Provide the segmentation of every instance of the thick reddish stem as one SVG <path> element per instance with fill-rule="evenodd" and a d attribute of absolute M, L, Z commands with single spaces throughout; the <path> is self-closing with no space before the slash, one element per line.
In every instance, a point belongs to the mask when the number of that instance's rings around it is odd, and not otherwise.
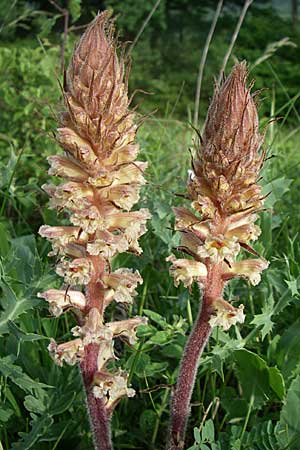
<path fill-rule="evenodd" d="M 80 366 L 86 393 L 87 404 L 93 436 L 95 450 L 113 450 L 111 439 L 110 424 L 110 413 L 108 412 L 102 399 L 96 398 L 93 393 L 93 383 L 94 375 L 97 371 L 97 363 L 99 348 L 98 344 L 91 343 L 85 347 L 85 355 L 81 362 Z M 102 315 L 103 313 L 103 299 L 101 293 L 101 286 L 98 282 L 88 284 L 87 293 L 87 300 L 88 298 L 87 310 L 93 308 L 97 308 Z"/>
<path fill-rule="evenodd" d="M 94 442 L 95 450 L 112 450 L 110 427 L 110 416 L 105 407 L 103 400 L 95 397 L 92 390 L 92 383 L 94 374 L 97 370 L 98 346 L 97 344 L 89 344 L 85 349 L 85 356 L 80 365 L 84 384 L 86 392 L 87 405 L 90 419 Z"/>
<path fill-rule="evenodd" d="M 202 307 L 186 345 L 183 357 L 181 362 L 178 379 L 172 401 L 171 410 L 171 420 L 169 441 L 168 450 L 182 450 L 184 446 L 185 431 L 190 410 L 190 402 L 195 382 L 200 357 L 207 342 L 212 329 L 209 324 L 209 320 L 212 312 L 211 304 L 214 299 L 221 297 L 223 288 L 223 282 L 221 278 L 221 270 L 219 265 L 212 265 L 208 270 L 207 282 L 204 288 Z"/>

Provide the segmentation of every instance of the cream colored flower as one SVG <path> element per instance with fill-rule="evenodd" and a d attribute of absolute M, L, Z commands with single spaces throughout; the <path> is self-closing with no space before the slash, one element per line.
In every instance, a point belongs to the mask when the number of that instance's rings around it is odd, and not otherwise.
<path fill-rule="evenodd" d="M 138 271 L 134 272 L 132 270 L 125 268 L 121 268 L 103 277 L 104 281 L 108 287 L 114 289 L 114 301 L 122 303 L 131 303 L 133 298 L 137 293 L 136 289 L 138 284 L 142 284 L 142 279 Z"/>
<path fill-rule="evenodd" d="M 231 264 L 231 267 L 229 267 L 224 265 L 224 278 L 229 279 L 235 277 L 235 276 L 247 278 L 252 285 L 258 285 L 261 280 L 261 272 L 267 268 L 269 264 L 266 260 L 262 259 L 247 259 L 245 260 L 236 262 Z"/>
<path fill-rule="evenodd" d="M 52 314 L 57 317 L 62 314 L 64 310 L 72 307 L 82 310 L 86 307 L 86 300 L 85 296 L 82 292 L 75 290 L 67 289 L 63 290 L 51 289 L 44 292 L 37 294 L 37 297 L 45 299 L 49 304 L 49 309 Z"/>
<path fill-rule="evenodd" d="M 170 273 L 174 278 L 174 283 L 176 287 L 177 287 L 181 281 L 185 287 L 189 287 L 195 281 L 202 282 L 203 278 L 207 276 L 207 268 L 203 263 L 196 261 L 185 259 L 176 259 L 175 255 L 171 255 L 165 259 L 173 264 L 170 268 Z"/>
<path fill-rule="evenodd" d="M 57 265 L 56 269 L 56 273 L 60 276 L 64 277 L 65 282 L 70 285 L 84 284 L 84 285 L 88 284 L 91 278 L 92 270 L 92 264 L 88 258 L 79 258 L 72 261 L 63 260 Z"/>
<path fill-rule="evenodd" d="M 236 236 L 229 239 L 225 238 L 221 236 L 217 237 L 208 238 L 203 245 L 198 251 L 198 255 L 202 258 L 210 258 L 213 263 L 219 263 L 225 259 L 230 262 L 233 261 L 239 252 L 240 246 L 238 242 Z"/>
<path fill-rule="evenodd" d="M 127 338 L 129 343 L 133 346 L 137 341 L 136 333 L 138 325 L 146 325 L 148 321 L 147 318 L 143 317 L 136 316 L 136 317 L 120 321 L 112 322 L 108 323 L 107 326 L 111 331 L 113 333 L 114 337 L 123 336 Z"/>
<path fill-rule="evenodd" d="M 244 312 L 243 314 L 244 305 L 241 304 L 238 308 L 235 308 L 227 302 L 221 299 L 216 299 L 213 303 L 214 312 L 209 321 L 210 327 L 219 326 L 225 330 L 227 330 L 233 325 L 237 323 L 244 323 L 245 317 Z"/>
<path fill-rule="evenodd" d="M 128 377 L 126 373 L 120 370 L 117 374 L 110 374 L 106 373 L 102 375 L 103 374 L 97 374 L 95 378 L 95 384 L 93 388 L 93 392 L 95 397 L 105 399 L 107 408 L 109 408 L 120 399 L 125 396 L 129 397 L 133 397 L 135 394 L 135 390 L 127 387 Z"/>
<path fill-rule="evenodd" d="M 81 339 L 75 339 L 61 344 L 57 344 L 54 339 L 51 339 L 48 348 L 50 355 L 53 359 L 57 365 L 62 366 L 64 362 L 70 365 L 75 365 L 82 357 L 84 353 L 84 347 L 83 343 Z"/>

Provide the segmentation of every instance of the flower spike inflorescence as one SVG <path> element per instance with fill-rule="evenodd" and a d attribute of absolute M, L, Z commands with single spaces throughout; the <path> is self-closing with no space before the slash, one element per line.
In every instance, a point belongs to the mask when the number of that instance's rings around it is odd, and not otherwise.
<path fill-rule="evenodd" d="M 263 204 L 261 188 L 257 183 L 265 157 L 264 152 L 259 152 L 264 137 L 260 132 L 256 104 L 246 84 L 247 74 L 246 63 L 236 64 L 231 74 L 220 87 L 217 86 L 208 112 L 202 137 L 200 137 L 192 160 L 192 169 L 189 173 L 188 186 L 188 195 L 194 212 L 182 207 L 174 208 L 176 218 L 175 227 L 181 234 L 181 243 L 179 248 L 194 259 L 177 259 L 173 254 L 167 259 L 173 263 L 170 270 L 177 286 L 181 280 L 186 287 L 190 287 L 194 281 L 200 284 L 203 293 L 201 311 L 186 347 L 173 400 L 172 420 L 170 434 L 170 449 L 175 450 L 183 448 L 185 428 L 189 411 L 189 403 L 194 383 L 199 358 L 213 326 L 220 326 L 226 330 L 238 322 L 244 322 L 243 304 L 236 308 L 222 298 L 223 289 L 226 282 L 236 277 L 247 278 L 253 286 L 259 284 L 261 272 L 268 267 L 267 261 L 262 258 L 251 258 L 240 261 L 236 259 L 242 248 L 254 255 L 258 254 L 251 248 L 250 243 L 258 238 L 261 230 L 254 223 Z"/>
<path fill-rule="evenodd" d="M 147 320 L 140 317 L 105 324 L 104 315 L 106 307 L 113 301 L 129 304 L 137 293 L 136 288 L 142 281 L 140 274 L 127 268 L 111 270 L 111 259 L 119 253 L 130 252 L 139 255 L 142 251 L 138 242 L 139 237 L 146 232 L 146 221 L 151 217 L 147 209 L 130 211 L 138 201 L 140 188 L 145 182 L 143 174 L 147 164 L 136 160 L 139 148 L 135 141 L 137 126 L 134 113 L 130 111 L 127 90 L 128 69 L 122 55 L 118 58 L 113 23 L 105 12 L 98 15 L 88 27 L 75 50 L 67 73 L 63 92 L 65 107 L 56 137 L 65 152 L 64 156 L 52 156 L 48 159 L 51 167 L 48 173 L 66 180 L 58 185 L 48 185 L 44 187 L 50 198 L 50 207 L 68 212 L 72 226 L 41 226 L 39 233 L 51 241 L 53 249 L 50 254 L 61 259 L 56 268 L 57 274 L 64 278 L 64 284 L 60 290 L 51 289 L 38 295 L 48 301 L 51 313 L 56 316 L 70 309 L 75 310 L 79 324 L 71 330 L 75 338 L 69 342 L 57 344 L 53 339 L 49 346 L 50 353 L 58 365 L 80 363 L 87 394 L 87 399 L 94 431 L 96 448 L 107 449 L 111 448 L 108 423 L 111 412 L 121 397 L 134 395 L 134 390 L 127 387 L 127 374 L 121 370 L 114 372 L 108 370 L 107 363 L 115 358 L 113 347 L 113 339 L 122 335 L 133 345 L 136 341 L 136 328 Z"/>

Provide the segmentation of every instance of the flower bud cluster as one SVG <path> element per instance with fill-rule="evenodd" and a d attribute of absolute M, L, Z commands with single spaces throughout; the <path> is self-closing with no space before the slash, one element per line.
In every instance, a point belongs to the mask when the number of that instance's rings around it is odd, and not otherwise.
<path fill-rule="evenodd" d="M 258 238 L 261 229 L 253 223 L 257 220 L 257 212 L 262 208 L 263 198 L 260 187 L 257 183 L 259 172 L 264 161 L 264 153 L 259 152 L 264 137 L 259 132 L 259 126 L 257 110 L 253 97 L 246 85 L 247 72 L 245 62 L 235 66 L 231 74 L 221 86 L 216 88 L 207 116 L 203 134 L 200 138 L 192 162 L 193 170 L 189 171 L 188 192 L 194 213 L 185 208 L 174 208 L 176 219 L 175 227 L 181 234 L 180 250 L 192 256 L 194 260 L 188 259 L 177 259 L 173 255 L 167 259 L 172 262 L 171 272 L 175 280 L 175 285 L 182 281 L 186 287 L 191 285 L 193 281 L 200 283 L 206 290 L 210 288 L 207 274 L 213 271 L 220 273 L 223 284 L 234 277 L 246 277 L 254 286 L 260 282 L 260 274 L 269 265 L 263 258 L 237 261 L 237 257 L 242 247 L 254 255 L 256 253 L 248 244 Z M 212 314 L 210 321 L 211 326 L 220 325 L 226 330 L 233 324 L 244 321 L 243 307 L 235 308 L 220 298 L 210 298 Z"/>
<path fill-rule="evenodd" d="M 62 184 L 44 186 L 50 197 L 50 207 L 67 212 L 73 226 L 41 226 L 39 233 L 53 244 L 50 255 L 59 259 L 55 272 L 65 280 L 61 289 L 51 289 L 38 295 L 49 303 L 51 314 L 58 316 L 69 309 L 76 310 L 81 324 L 71 329 L 75 339 L 58 345 L 53 339 L 49 346 L 50 353 L 59 366 L 64 363 L 75 364 L 85 358 L 87 346 L 98 345 L 97 369 L 93 379 L 93 391 L 96 397 L 104 400 L 109 409 L 124 395 L 133 396 L 134 390 L 127 387 L 127 376 L 122 370 L 112 374 L 106 367 L 108 361 L 114 359 L 113 339 L 122 336 L 131 344 L 136 343 L 136 328 L 146 320 L 140 317 L 105 324 L 104 316 L 105 308 L 113 301 L 129 304 L 137 293 L 136 288 L 142 281 L 140 274 L 127 268 L 111 271 L 111 259 L 117 254 L 127 252 L 139 255 L 142 251 L 137 240 L 146 232 L 146 221 L 151 217 L 147 209 L 131 211 L 132 207 L 138 202 L 140 189 L 145 182 L 143 174 L 147 164 L 136 160 L 139 148 L 135 141 L 137 127 L 134 114 L 129 108 L 127 89 L 127 76 L 124 58 L 117 55 L 113 25 L 106 11 L 98 16 L 86 30 L 74 52 L 67 74 L 63 92 L 65 107 L 57 133 L 56 138 L 65 153 L 61 156 L 52 156 L 48 158 L 50 165 L 49 174 L 63 179 Z"/>

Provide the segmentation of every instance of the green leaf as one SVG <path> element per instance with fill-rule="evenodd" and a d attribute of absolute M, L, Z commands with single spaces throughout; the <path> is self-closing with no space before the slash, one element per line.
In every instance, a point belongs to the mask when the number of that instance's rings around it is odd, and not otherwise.
<path fill-rule="evenodd" d="M 172 336 L 171 331 L 157 331 L 148 341 L 148 343 L 156 344 L 161 345 L 168 343 L 169 343 L 172 338 Z"/>
<path fill-rule="evenodd" d="M 37 306 L 38 303 L 40 303 L 40 300 L 36 298 L 30 298 L 22 297 L 18 298 L 12 288 L 8 286 L 1 283 L 1 285 L 4 297 L 2 300 L 4 307 L 4 311 L 0 315 L 0 335 L 7 333 L 9 329 L 8 324 L 9 322 L 17 319 L 20 315 Z"/>
<path fill-rule="evenodd" d="M 280 339 L 277 345 L 276 351 L 275 355 L 277 359 L 277 363 L 283 374 L 286 380 L 290 375 L 293 371 L 299 362 L 300 344 L 300 320 L 298 319 L 290 326 L 285 330 Z"/>
<path fill-rule="evenodd" d="M 215 438 L 214 424 L 213 423 L 212 419 L 208 419 L 204 424 L 201 435 L 202 435 L 202 439 L 203 441 L 207 441 L 210 443 L 214 442 Z"/>
<path fill-rule="evenodd" d="M 290 180 L 284 177 L 280 177 L 263 186 L 263 195 L 267 195 L 269 193 L 271 194 L 266 198 L 265 203 L 265 207 L 268 208 L 272 208 L 277 201 L 282 199 L 283 195 L 290 190 L 289 189 L 289 188 L 292 182 L 292 180 Z"/>
<path fill-rule="evenodd" d="M 300 416 L 299 412 L 300 396 L 300 375 L 298 375 L 293 381 L 290 386 L 287 393 L 286 399 L 280 414 L 280 420 L 276 427 L 275 431 L 278 441 L 282 447 L 279 448 L 285 448 L 291 450 L 299 450 L 300 430 Z"/>
<path fill-rule="evenodd" d="M 136 354 L 132 354 L 128 359 L 126 363 L 126 367 L 130 372 L 133 371 L 135 375 L 141 378 L 144 378 L 146 368 L 151 362 L 149 355 L 143 352 L 139 352 Z"/>
<path fill-rule="evenodd" d="M 284 400 L 283 399 L 286 393 L 284 379 L 281 373 L 277 367 L 270 367 L 269 370 L 269 379 L 270 385 L 273 390 L 277 395 L 280 400 Z"/>
<path fill-rule="evenodd" d="M 291 291 L 291 295 L 294 296 L 298 295 L 298 280 L 296 279 L 294 279 L 290 281 L 286 280 L 285 281 L 288 286 L 290 291 Z"/>
<path fill-rule="evenodd" d="M 151 320 L 159 325 L 163 328 L 166 328 L 167 324 L 166 320 L 164 317 L 157 313 L 151 310 L 145 309 L 143 311 L 145 315 L 151 319 Z"/>
<path fill-rule="evenodd" d="M 68 5 L 70 13 L 74 22 L 78 20 L 80 18 L 81 12 L 81 0 L 70 0 Z"/>
<path fill-rule="evenodd" d="M 19 386 L 23 391 L 32 393 L 34 389 L 43 388 L 47 388 L 52 387 L 45 384 L 36 381 L 32 379 L 26 374 L 23 372 L 22 368 L 14 364 L 11 356 L 7 356 L 0 359 L 0 371 L 4 377 L 11 378 L 12 382 Z"/>
<path fill-rule="evenodd" d="M 5 409 L 1 408 L 0 409 L 0 422 L 7 422 L 12 415 L 13 414 L 13 410 L 9 408 L 6 407 Z"/>
<path fill-rule="evenodd" d="M 141 431 L 147 436 L 151 435 L 151 430 L 153 430 L 155 424 L 157 419 L 157 414 L 152 410 L 147 410 L 143 411 L 139 419 L 139 423 Z"/>
<path fill-rule="evenodd" d="M 201 443 L 201 437 L 200 433 L 199 428 L 197 428 L 195 427 L 193 431 L 194 435 L 195 442 L 198 444 L 199 443 Z"/>
<path fill-rule="evenodd" d="M 20 341 L 31 341 L 29 342 L 45 339 L 49 339 L 48 337 L 32 333 L 26 333 L 24 332 L 11 321 L 8 321 L 8 330 Z"/>
<path fill-rule="evenodd" d="M 37 418 L 30 423 L 32 427 L 29 433 L 20 432 L 19 435 L 21 437 L 21 441 L 12 444 L 12 450 L 28 450 L 34 448 L 36 444 L 42 436 L 46 433 L 53 423 L 53 418 L 47 415 L 45 416 Z"/>
<path fill-rule="evenodd" d="M 265 361 L 258 355 L 245 349 L 242 349 L 235 352 L 234 356 L 236 363 L 237 375 L 242 387 L 243 395 L 249 403 L 253 395 L 254 398 L 254 407 L 258 408 L 264 404 L 269 399 L 274 391 L 278 396 L 282 396 L 284 392 L 284 387 L 283 378 L 277 368 L 271 368 L 271 372 Z"/>

